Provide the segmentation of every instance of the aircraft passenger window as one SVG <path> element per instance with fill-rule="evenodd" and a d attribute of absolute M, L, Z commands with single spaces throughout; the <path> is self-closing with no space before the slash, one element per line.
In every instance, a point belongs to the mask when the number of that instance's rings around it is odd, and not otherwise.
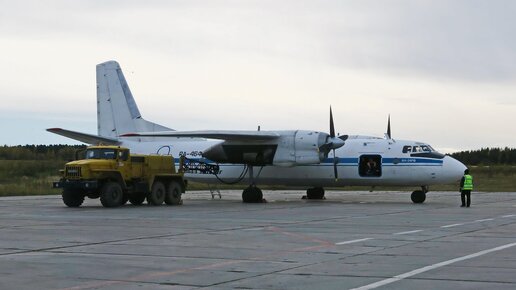
<path fill-rule="evenodd" d="M 405 153 L 410 153 L 412 148 L 412 146 L 407 146 L 409 145 L 405 146 L 404 145 L 403 150 L 402 152 Z"/>
<path fill-rule="evenodd" d="M 359 166 L 359 175 L 363 177 L 380 177 L 382 173 L 381 166 L 381 155 L 362 155 L 361 157 L 360 155 Z"/>

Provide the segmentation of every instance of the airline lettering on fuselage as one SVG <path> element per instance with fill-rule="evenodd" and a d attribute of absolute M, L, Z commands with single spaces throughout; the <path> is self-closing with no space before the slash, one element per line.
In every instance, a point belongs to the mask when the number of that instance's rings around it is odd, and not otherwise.
<path fill-rule="evenodd" d="M 190 157 L 202 157 L 203 153 L 202 151 L 194 151 L 188 152 L 184 151 L 180 151 L 179 154 L 179 156 Z"/>

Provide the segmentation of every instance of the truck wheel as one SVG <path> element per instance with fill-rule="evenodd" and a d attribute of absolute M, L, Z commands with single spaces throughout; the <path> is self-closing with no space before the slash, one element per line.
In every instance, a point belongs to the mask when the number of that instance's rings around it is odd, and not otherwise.
<path fill-rule="evenodd" d="M 171 181 L 168 186 L 168 189 L 165 198 L 165 203 L 168 205 L 178 205 L 182 204 L 181 195 L 181 186 L 175 181 Z"/>
<path fill-rule="evenodd" d="M 129 197 L 129 202 L 133 205 L 137 206 L 142 204 L 144 201 L 146 197 L 145 194 L 141 193 L 137 193 L 132 195 Z"/>
<path fill-rule="evenodd" d="M 147 200 L 148 204 L 153 205 L 161 205 L 164 201 L 166 193 L 165 187 L 163 183 L 160 181 L 155 181 L 152 187 L 151 191 L 147 196 Z"/>
<path fill-rule="evenodd" d="M 121 187 L 118 183 L 114 182 L 108 182 L 103 185 L 103 186 L 101 190 L 100 199 L 101 202 L 104 207 L 116 207 L 120 205 L 123 199 L 123 192 Z"/>
<path fill-rule="evenodd" d="M 121 206 L 126 204 L 128 202 L 129 198 L 128 194 L 124 193 L 123 196 L 123 197 L 120 204 Z"/>
<path fill-rule="evenodd" d="M 84 200 L 84 196 L 82 193 L 74 192 L 69 189 L 64 189 L 62 193 L 62 199 L 65 205 L 69 207 L 80 207 L 82 204 Z"/>

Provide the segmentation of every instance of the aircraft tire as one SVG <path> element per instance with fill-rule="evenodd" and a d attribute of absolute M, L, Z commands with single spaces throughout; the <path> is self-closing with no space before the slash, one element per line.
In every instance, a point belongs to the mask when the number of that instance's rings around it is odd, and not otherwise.
<path fill-rule="evenodd" d="M 101 204 L 105 207 L 115 207 L 119 206 L 122 202 L 124 197 L 123 192 L 121 187 L 118 183 L 114 182 L 106 182 L 102 187 L 100 197 Z"/>
<path fill-rule="evenodd" d="M 168 205 L 178 205 L 182 204 L 181 193 L 181 186 L 175 181 L 171 181 L 168 186 L 164 201 Z"/>
<path fill-rule="evenodd" d="M 245 189 L 244 190 L 242 194 L 242 199 L 244 203 L 261 203 L 263 199 L 263 195 L 262 191 L 258 188 L 254 186 L 250 186 Z"/>
<path fill-rule="evenodd" d="M 149 205 L 159 206 L 159 205 L 163 204 L 165 197 L 166 193 L 166 189 L 164 184 L 160 181 L 155 181 L 152 187 L 151 191 L 147 196 L 147 201 Z"/>
<path fill-rule="evenodd" d="M 136 193 L 129 197 L 129 202 L 133 205 L 138 206 L 142 204 L 145 200 L 146 197 L 145 194 L 141 193 Z"/>
<path fill-rule="evenodd" d="M 64 189 L 62 193 L 62 199 L 65 205 L 69 207 L 80 207 L 82 204 L 84 200 L 84 195 L 73 191 L 69 189 Z"/>
<path fill-rule="evenodd" d="M 316 187 L 314 188 L 309 188 L 307 191 L 307 193 L 306 198 L 309 199 L 316 200 L 320 200 L 324 199 L 325 192 L 323 187 Z"/>
<path fill-rule="evenodd" d="M 424 202 L 426 198 L 426 194 L 422 191 L 421 190 L 417 190 L 412 192 L 411 197 L 412 202 L 417 204 L 422 203 Z"/>

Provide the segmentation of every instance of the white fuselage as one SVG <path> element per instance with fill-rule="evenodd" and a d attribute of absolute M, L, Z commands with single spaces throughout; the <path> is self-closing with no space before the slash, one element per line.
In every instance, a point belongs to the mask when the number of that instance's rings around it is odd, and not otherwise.
<path fill-rule="evenodd" d="M 422 147 L 432 148 L 424 143 L 412 141 L 386 139 L 364 136 L 350 136 L 343 147 L 336 150 L 338 177 L 336 181 L 334 174 L 334 161 L 332 153 L 320 163 L 287 167 L 281 166 L 258 166 L 254 167 L 255 180 L 257 184 L 280 185 L 295 187 L 333 187 L 358 185 L 363 186 L 377 186 L 381 185 L 396 186 L 425 186 L 458 182 L 462 176 L 466 167 L 460 162 L 449 156 L 445 156 L 434 151 L 430 152 L 426 151 L 414 152 Z M 152 141 L 139 141 L 129 138 L 121 138 L 122 144 L 136 153 L 155 154 L 172 154 L 178 164 L 178 157 L 183 155 L 190 159 L 198 159 L 210 163 L 214 163 L 203 158 L 202 154 L 205 150 L 223 141 L 194 138 L 157 138 Z M 210 174 L 186 174 L 186 178 L 193 181 L 216 184 L 222 182 L 218 179 L 230 182 L 237 180 L 245 173 L 245 165 L 239 164 L 219 164 L 220 170 L 218 177 Z M 366 162 L 372 158 L 376 167 L 376 171 L 371 173 Z M 250 183 L 249 176 L 245 175 L 238 183 L 246 184 Z M 410 151 L 404 153 L 407 147 Z"/>

